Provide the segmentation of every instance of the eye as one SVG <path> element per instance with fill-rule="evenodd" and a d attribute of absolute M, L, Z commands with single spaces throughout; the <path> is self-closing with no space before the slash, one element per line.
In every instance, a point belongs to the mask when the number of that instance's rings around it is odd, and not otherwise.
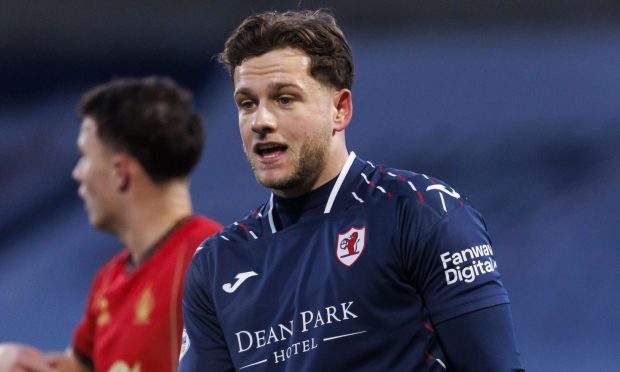
<path fill-rule="evenodd" d="M 283 105 L 289 105 L 293 103 L 293 98 L 288 96 L 283 96 L 278 98 L 278 102 Z"/>
<path fill-rule="evenodd" d="M 245 110 L 249 110 L 252 109 L 255 105 L 255 104 L 252 100 L 246 99 L 247 100 L 242 100 L 238 102 L 239 109 L 240 108 Z"/>

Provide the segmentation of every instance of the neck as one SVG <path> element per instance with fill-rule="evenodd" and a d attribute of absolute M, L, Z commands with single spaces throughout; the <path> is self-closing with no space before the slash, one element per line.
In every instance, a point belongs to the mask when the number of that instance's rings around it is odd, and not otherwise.
<path fill-rule="evenodd" d="M 174 181 L 166 185 L 147 188 L 142 188 L 143 192 L 139 195 L 130 196 L 127 205 L 124 221 L 124 229 L 118 234 L 120 239 L 128 249 L 135 266 L 142 264 L 148 256 L 154 246 L 182 219 L 193 213 L 187 182 L 178 182 Z"/>

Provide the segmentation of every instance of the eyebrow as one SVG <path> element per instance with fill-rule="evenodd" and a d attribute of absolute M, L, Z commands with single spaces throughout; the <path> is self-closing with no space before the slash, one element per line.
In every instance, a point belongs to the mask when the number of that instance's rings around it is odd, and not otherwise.
<path fill-rule="evenodd" d="M 285 83 L 273 82 L 275 83 L 270 83 L 268 86 L 269 91 L 274 91 L 276 92 L 282 90 L 286 88 L 290 88 L 301 89 L 301 88 L 298 84 L 294 83 Z M 235 97 L 239 95 L 252 96 L 253 96 L 252 90 L 248 88 L 244 87 L 235 91 L 234 94 Z"/>

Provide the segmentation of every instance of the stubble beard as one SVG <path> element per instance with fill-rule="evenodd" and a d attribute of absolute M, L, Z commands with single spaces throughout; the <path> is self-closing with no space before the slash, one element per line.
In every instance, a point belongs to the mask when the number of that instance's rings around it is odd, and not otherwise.
<path fill-rule="evenodd" d="M 331 130 L 329 134 L 319 133 L 314 139 L 308 138 L 302 145 L 299 152 L 293 152 L 290 148 L 287 150 L 291 152 L 291 169 L 289 173 L 277 179 L 261 179 L 256 167 L 246 152 L 247 157 L 256 179 L 263 186 L 271 189 L 285 191 L 291 191 L 295 190 L 300 194 L 309 192 L 325 168 L 327 160 Z"/>

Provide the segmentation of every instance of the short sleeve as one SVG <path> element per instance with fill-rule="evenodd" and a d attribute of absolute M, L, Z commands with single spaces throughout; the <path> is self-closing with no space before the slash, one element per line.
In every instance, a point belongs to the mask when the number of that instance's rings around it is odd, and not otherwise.
<path fill-rule="evenodd" d="M 73 339 L 73 348 L 80 357 L 80 358 L 87 359 L 92 362 L 94 353 L 94 343 L 97 318 L 96 307 L 99 299 L 97 295 L 100 284 L 102 281 L 102 274 L 100 271 L 95 278 L 91 287 L 83 317 L 78 324 L 74 332 Z"/>
<path fill-rule="evenodd" d="M 490 238 L 481 215 L 467 203 L 443 215 L 438 215 L 428 212 L 412 211 L 410 207 L 404 214 L 403 227 L 403 247 L 407 252 L 405 265 L 412 281 L 422 297 L 430 316 L 432 322 L 436 324 L 454 317 L 473 311 L 500 304 L 509 302 L 507 294 L 501 281 Z"/>
<path fill-rule="evenodd" d="M 204 251 L 200 251 L 194 256 L 186 275 L 182 305 L 183 309 L 183 319 L 185 325 L 179 371 L 187 372 L 192 371 L 234 371 L 228 350 L 209 292 L 208 273 L 206 269 L 206 259 L 203 255 Z"/>

